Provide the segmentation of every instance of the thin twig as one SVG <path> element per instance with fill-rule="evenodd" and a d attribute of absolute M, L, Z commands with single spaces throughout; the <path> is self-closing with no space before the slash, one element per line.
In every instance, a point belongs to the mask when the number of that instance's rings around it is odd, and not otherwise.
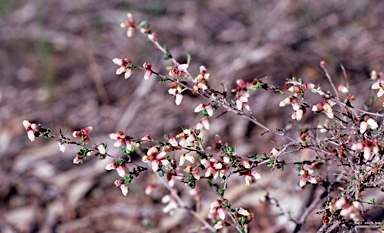
<path fill-rule="evenodd" d="M 216 230 L 203 218 L 195 211 L 188 207 L 187 206 L 183 200 L 182 200 L 173 187 L 172 187 L 162 178 L 156 173 L 158 177 L 161 181 L 164 186 L 169 190 L 172 195 L 176 200 L 177 201 L 180 208 L 185 209 L 191 214 L 194 216 L 210 230 L 210 231 L 215 232 Z"/>

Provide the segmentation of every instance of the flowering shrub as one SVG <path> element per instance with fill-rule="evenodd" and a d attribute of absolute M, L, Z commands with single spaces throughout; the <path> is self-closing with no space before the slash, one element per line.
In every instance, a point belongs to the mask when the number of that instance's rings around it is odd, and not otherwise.
<path fill-rule="evenodd" d="M 366 217 L 370 208 L 383 208 L 384 203 L 378 202 L 374 199 L 366 200 L 365 194 L 369 191 L 383 192 L 384 181 L 383 114 L 364 109 L 360 109 L 354 106 L 355 95 L 349 93 L 348 88 L 340 84 L 337 89 L 327 71 L 327 64 L 323 60 L 320 64 L 332 89 L 326 92 L 319 86 L 294 78 L 286 81 L 285 87 L 281 88 L 260 79 L 236 81 L 236 86 L 229 94 L 224 83 L 221 90 L 210 85 L 211 75 L 205 67 L 201 65 L 197 77 L 192 76 L 189 71 L 190 55 L 186 64 L 181 64 L 173 58 L 167 47 L 161 46 L 158 36 L 145 21 L 137 25 L 132 15 L 128 13 L 128 20 L 120 25 L 127 28 L 128 37 L 133 36 L 137 29 L 165 55 L 165 59 L 172 62 L 168 76 L 152 69 L 151 63 L 145 62 L 142 66 L 135 64 L 131 58 L 116 58 L 111 61 L 119 66 L 116 71 L 117 76 L 123 74 L 125 79 L 141 74 L 145 80 L 157 77 L 161 83 L 170 83 L 168 93 L 175 97 L 175 104 L 180 106 L 186 92 L 200 97 L 202 102 L 194 108 L 194 113 L 199 113 L 201 117 L 195 124 L 176 135 L 165 134 L 164 139 L 155 139 L 148 135 L 138 138 L 132 137 L 121 131 L 108 135 L 114 142 L 113 146 L 121 149 L 121 155 L 109 155 L 106 142 L 93 142 L 91 136 L 93 127 L 89 126 L 73 132 L 73 140 L 60 130 L 57 134 L 35 122 L 23 121 L 28 138 L 33 142 L 37 136 L 57 140 L 61 151 L 65 151 L 66 146 L 72 144 L 80 147 L 72 163 L 81 164 L 91 155 L 112 161 L 104 168 L 109 171 L 114 170 L 118 173 L 114 185 L 120 188 L 123 195 L 129 195 L 129 184 L 144 172 L 154 173 L 170 193 L 162 198 L 165 213 L 173 214 L 175 209 L 184 208 L 202 223 L 201 229 L 216 232 L 224 228 L 235 229 L 239 232 L 249 232 L 249 223 L 256 217 L 250 211 L 229 201 L 225 195 L 232 177 L 241 176 L 246 186 L 263 178 L 262 167 L 283 170 L 286 165 L 296 166 L 297 170 L 297 188 L 304 188 L 309 185 L 322 190 L 298 219 L 291 217 L 281 209 L 283 215 L 287 215 L 290 221 L 296 223 L 296 233 L 305 222 L 308 215 L 314 210 L 322 222 L 319 232 L 330 232 L 342 229 L 354 229 L 368 227 L 383 228 L 383 223 L 376 222 Z M 282 138 L 284 142 L 261 154 L 243 155 L 238 154 L 235 148 L 222 141 L 218 134 L 213 142 L 207 142 L 205 135 L 210 129 L 210 121 L 214 121 L 213 117 L 220 117 L 219 111 L 235 113 L 235 116 L 244 118 L 261 128 L 267 133 Z M 298 123 L 307 118 L 316 119 L 305 125 L 297 125 L 301 128 L 297 133 L 290 127 L 272 129 L 258 120 L 254 115 L 250 102 L 255 101 L 251 95 L 257 91 L 269 91 L 281 96 L 280 107 L 291 105 L 293 111 L 289 117 Z M 217 198 L 211 201 L 208 216 L 200 216 L 194 207 L 181 198 L 179 188 L 175 186 L 175 182 L 181 182 L 188 187 L 191 198 L 196 202 L 201 202 L 200 183 L 207 183 Z M 377 89 L 377 98 L 384 94 L 384 86 L 381 73 L 372 70 L 370 84 L 374 94 Z M 308 150 L 313 156 L 302 158 L 295 163 L 285 161 L 286 156 Z M 157 185 L 149 184 L 144 192 L 149 195 L 156 190 Z M 132 162 L 133 153 L 140 155 L 142 163 Z M 267 194 L 265 198 L 279 208 L 278 202 Z M 348 94 L 344 100 L 340 99 L 339 93 Z M 313 96 L 317 98 L 315 102 L 306 96 Z M 372 94 L 372 101 L 376 101 L 376 96 Z"/>

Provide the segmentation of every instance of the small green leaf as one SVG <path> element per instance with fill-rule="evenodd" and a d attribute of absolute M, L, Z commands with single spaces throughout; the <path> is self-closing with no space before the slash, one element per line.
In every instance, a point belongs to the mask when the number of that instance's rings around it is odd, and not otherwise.
<path fill-rule="evenodd" d="M 141 29 L 142 28 L 145 28 L 147 24 L 147 22 L 146 21 L 142 21 L 140 24 Z"/>
<path fill-rule="evenodd" d="M 243 226 L 246 222 L 246 218 L 243 216 L 242 216 L 239 221 L 240 225 L 242 225 Z"/>
<path fill-rule="evenodd" d="M 167 52 L 165 55 L 164 60 L 168 60 L 172 57 L 170 53 Z"/>
<path fill-rule="evenodd" d="M 126 175 L 124 178 L 124 183 L 125 185 L 129 185 L 132 181 L 133 180 L 131 176 L 130 175 Z"/>
<path fill-rule="evenodd" d="M 192 189 L 194 189 L 196 185 L 195 182 L 195 180 L 191 180 L 188 182 L 188 186 Z"/>
<path fill-rule="evenodd" d="M 160 177 L 163 177 L 164 175 L 164 171 L 160 169 L 159 171 L 158 169 L 158 173 Z"/>
<path fill-rule="evenodd" d="M 375 198 L 371 198 L 370 200 L 369 198 L 369 203 L 371 204 L 375 204 Z"/>
<path fill-rule="evenodd" d="M 225 189 L 224 191 L 224 189 L 219 187 L 217 190 L 218 194 L 221 196 L 225 195 L 224 194 Z"/>
<path fill-rule="evenodd" d="M 258 159 L 258 154 L 257 153 L 251 157 L 250 160 L 254 160 L 257 161 Z"/>
<path fill-rule="evenodd" d="M 267 162 L 267 167 L 273 167 L 275 163 L 275 160 L 272 158 L 270 158 L 268 164 Z"/>

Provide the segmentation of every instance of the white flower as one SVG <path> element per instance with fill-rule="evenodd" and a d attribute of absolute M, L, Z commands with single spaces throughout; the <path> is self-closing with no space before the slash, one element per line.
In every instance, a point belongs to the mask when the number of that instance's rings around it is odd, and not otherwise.
<path fill-rule="evenodd" d="M 62 151 L 64 153 L 66 149 L 65 144 L 64 144 L 60 142 L 58 143 L 60 151 Z"/>
<path fill-rule="evenodd" d="M 371 89 L 379 89 L 378 94 L 377 92 L 377 97 L 380 97 L 384 95 L 384 84 L 382 80 L 380 80 L 378 81 L 372 85 Z"/>
<path fill-rule="evenodd" d="M 338 91 L 339 91 L 343 93 L 348 93 L 349 92 L 348 88 L 341 84 L 340 83 L 338 87 Z"/>
<path fill-rule="evenodd" d="M 291 103 L 291 99 L 288 97 L 286 97 L 286 98 L 281 101 L 280 100 L 279 106 L 282 107 L 289 105 Z"/>
<path fill-rule="evenodd" d="M 250 215 L 249 211 L 248 211 L 245 209 L 244 208 L 240 208 L 238 211 L 238 214 L 245 216 L 249 216 Z"/>

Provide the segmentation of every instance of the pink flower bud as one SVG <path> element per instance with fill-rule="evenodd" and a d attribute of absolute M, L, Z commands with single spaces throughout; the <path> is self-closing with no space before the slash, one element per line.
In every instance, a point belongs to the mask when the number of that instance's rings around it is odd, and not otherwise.
<path fill-rule="evenodd" d="M 325 68 L 327 65 L 326 61 L 322 60 L 320 63 L 320 67 L 323 68 Z"/>
<path fill-rule="evenodd" d="M 150 195 L 152 192 L 153 191 L 157 188 L 157 185 L 155 184 L 151 184 L 147 185 L 147 186 L 145 190 L 145 194 L 147 195 Z"/>
<path fill-rule="evenodd" d="M 249 169 L 251 168 L 251 166 L 249 162 L 249 160 L 245 159 L 241 161 L 241 164 L 244 168 Z"/>
<path fill-rule="evenodd" d="M 339 91 L 343 93 L 348 93 L 349 92 L 348 88 L 341 84 L 340 83 L 338 87 L 338 91 Z"/>

